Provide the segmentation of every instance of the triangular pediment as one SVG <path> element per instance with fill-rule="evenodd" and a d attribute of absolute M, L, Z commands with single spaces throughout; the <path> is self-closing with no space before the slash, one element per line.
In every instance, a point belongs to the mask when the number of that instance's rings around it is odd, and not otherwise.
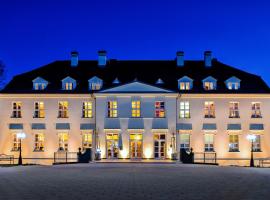
<path fill-rule="evenodd" d="M 144 83 L 136 81 L 129 83 L 115 87 L 108 89 L 106 89 L 99 92 L 101 93 L 171 93 L 174 91 L 169 90 L 154 86 Z"/>

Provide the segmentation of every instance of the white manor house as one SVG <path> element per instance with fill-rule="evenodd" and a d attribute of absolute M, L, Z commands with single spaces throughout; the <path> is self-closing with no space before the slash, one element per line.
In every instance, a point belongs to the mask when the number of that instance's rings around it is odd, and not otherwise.
<path fill-rule="evenodd" d="M 53 162 L 54 153 L 60 151 L 77 152 L 79 148 L 91 148 L 93 156 L 98 150 L 102 159 L 155 159 L 160 160 L 171 159 L 172 154 L 177 154 L 177 160 L 181 148 L 188 149 L 192 148 L 194 152 L 216 152 L 217 163 L 227 165 L 248 165 L 252 146 L 255 159 L 270 157 L 270 90 L 266 83 L 260 77 L 222 63 L 216 59 L 212 59 L 211 51 L 205 51 L 203 60 L 184 60 L 184 52 L 177 52 L 176 59 L 168 60 L 124 60 L 108 59 L 106 51 L 98 51 L 98 60 L 79 60 L 77 52 L 71 52 L 71 60 L 63 61 L 56 61 L 31 71 L 15 76 L 0 93 L 0 154 L 14 155 L 15 159 L 19 156 L 20 142 L 16 135 L 23 132 L 27 136 L 22 141 L 22 156 L 26 163 L 49 164 Z M 246 136 L 251 134 L 256 136 L 252 145 Z"/>

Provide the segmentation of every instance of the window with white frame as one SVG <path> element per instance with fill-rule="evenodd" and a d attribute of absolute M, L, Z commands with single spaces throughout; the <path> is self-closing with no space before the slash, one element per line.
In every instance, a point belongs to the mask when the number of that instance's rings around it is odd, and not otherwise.
<path fill-rule="evenodd" d="M 180 135 L 180 149 L 182 149 L 189 150 L 190 148 L 190 134 L 186 134 L 182 133 Z"/>
<path fill-rule="evenodd" d="M 190 82 L 180 82 L 179 85 L 179 89 L 182 90 L 190 90 Z"/>
<path fill-rule="evenodd" d="M 84 151 L 86 148 L 92 148 L 92 133 L 86 132 L 82 134 L 82 145 Z"/>
<path fill-rule="evenodd" d="M 158 118 L 164 118 L 165 116 L 165 102 L 163 101 L 156 101 L 155 104 L 155 117 Z"/>
<path fill-rule="evenodd" d="M 45 117 L 45 113 L 44 102 L 40 101 L 36 102 L 34 102 L 34 118 L 43 118 Z"/>
<path fill-rule="evenodd" d="M 205 152 L 213 152 L 214 150 L 214 134 L 204 134 L 205 146 Z"/>
<path fill-rule="evenodd" d="M 34 151 L 44 151 L 44 134 L 42 133 L 36 133 L 35 136 L 35 144 Z"/>
<path fill-rule="evenodd" d="M 49 82 L 44 79 L 40 77 L 35 78 L 32 82 L 33 82 L 33 90 L 45 90 L 48 84 L 48 83 Z"/>
<path fill-rule="evenodd" d="M 214 90 L 215 89 L 214 86 L 214 82 L 204 82 L 204 89 L 207 90 Z"/>
<path fill-rule="evenodd" d="M 186 118 L 190 118 L 190 105 L 189 101 L 181 101 L 180 104 L 180 110 L 179 117 L 182 119 Z"/>
<path fill-rule="evenodd" d="M 64 132 L 62 133 L 58 133 L 59 145 L 59 151 L 68 151 L 68 143 L 69 137 L 68 133 Z"/>
<path fill-rule="evenodd" d="M 178 86 L 179 90 L 188 90 L 192 89 L 193 85 L 193 81 L 190 77 L 186 76 L 183 77 L 179 79 L 178 80 Z"/>
<path fill-rule="evenodd" d="M 108 101 L 107 104 L 108 117 L 110 118 L 114 118 L 118 117 L 118 108 L 117 101 Z"/>
<path fill-rule="evenodd" d="M 68 118 L 68 102 L 66 101 L 62 101 L 58 102 L 58 118 Z"/>
<path fill-rule="evenodd" d="M 229 118 L 240 118 L 239 109 L 239 102 L 229 102 Z"/>
<path fill-rule="evenodd" d="M 260 152 L 261 150 L 261 139 L 260 135 L 255 135 L 255 139 L 253 141 L 253 152 Z"/>
<path fill-rule="evenodd" d="M 206 101 L 204 104 L 204 114 L 205 118 L 215 118 L 215 105 L 213 101 Z"/>
<path fill-rule="evenodd" d="M 262 117 L 261 112 L 261 103 L 259 102 L 252 102 L 252 113 L 251 117 L 254 118 L 261 118 Z"/>
<path fill-rule="evenodd" d="M 85 118 L 92 118 L 93 116 L 93 108 L 92 101 L 85 101 L 87 102 L 83 102 L 82 111 L 82 117 Z"/>
<path fill-rule="evenodd" d="M 71 82 L 66 82 L 65 85 L 65 90 L 73 90 L 74 88 L 73 87 L 73 83 Z"/>
<path fill-rule="evenodd" d="M 22 102 L 13 102 L 12 105 L 13 110 L 12 113 L 12 118 L 21 118 L 22 116 Z"/>
<path fill-rule="evenodd" d="M 16 133 L 14 133 L 13 136 L 13 142 L 12 151 L 19 151 L 20 149 L 20 138 L 19 140 Z"/>
<path fill-rule="evenodd" d="M 92 77 L 92 78 L 88 80 L 89 88 L 89 90 L 99 90 L 101 89 L 103 85 L 103 81 L 99 78 L 96 76 Z"/>
<path fill-rule="evenodd" d="M 228 89 L 231 90 L 238 90 L 240 87 L 240 83 L 236 82 L 228 82 L 227 85 Z"/>
<path fill-rule="evenodd" d="M 65 90 L 74 90 L 76 87 L 76 80 L 68 76 L 69 77 L 67 77 L 62 80 L 62 89 Z"/>
<path fill-rule="evenodd" d="M 44 83 L 34 83 L 33 86 L 34 90 L 44 90 L 46 88 L 46 84 Z"/>
<path fill-rule="evenodd" d="M 140 117 L 141 115 L 141 110 L 140 112 L 141 106 L 141 102 L 137 100 L 131 102 L 132 106 L 131 104 L 132 110 L 132 117 Z"/>
<path fill-rule="evenodd" d="M 229 135 L 229 151 L 232 152 L 238 152 L 239 150 L 239 136 L 235 134 L 231 134 L 233 135 Z"/>

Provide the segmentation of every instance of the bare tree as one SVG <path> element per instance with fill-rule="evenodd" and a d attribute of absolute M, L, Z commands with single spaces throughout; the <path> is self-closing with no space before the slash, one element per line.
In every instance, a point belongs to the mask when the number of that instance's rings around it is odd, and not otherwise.
<path fill-rule="evenodd" d="M 4 88 L 5 84 L 6 76 L 5 77 L 6 73 L 6 67 L 4 63 L 2 63 L 4 62 L 0 60 L 0 90 Z"/>

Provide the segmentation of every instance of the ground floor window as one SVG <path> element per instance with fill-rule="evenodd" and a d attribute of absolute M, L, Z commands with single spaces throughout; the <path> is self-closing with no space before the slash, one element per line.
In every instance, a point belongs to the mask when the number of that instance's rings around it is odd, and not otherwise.
<path fill-rule="evenodd" d="M 92 148 L 92 134 L 87 132 L 85 133 L 83 133 L 82 138 L 82 145 L 84 151 L 86 148 Z"/>
<path fill-rule="evenodd" d="M 130 157 L 133 158 L 142 158 L 142 134 L 140 133 L 131 133 L 130 136 Z"/>
<path fill-rule="evenodd" d="M 17 137 L 17 134 L 13 134 L 13 144 L 12 151 L 19 151 L 20 149 L 20 141 Z"/>
<path fill-rule="evenodd" d="M 180 149 L 182 149 L 189 150 L 190 148 L 190 134 L 180 134 Z"/>
<path fill-rule="evenodd" d="M 68 137 L 69 139 L 68 133 L 58 133 L 59 143 L 59 150 L 62 151 L 68 151 Z"/>
<path fill-rule="evenodd" d="M 214 134 L 206 134 L 204 135 L 205 145 L 205 152 L 213 152 L 214 150 Z"/>
<path fill-rule="evenodd" d="M 35 144 L 34 151 L 44 151 L 44 134 L 42 133 L 36 133 L 35 136 Z"/>
<path fill-rule="evenodd" d="M 107 133 L 106 136 L 106 140 L 107 154 L 107 158 L 118 158 L 119 152 L 119 147 L 118 143 L 119 139 L 119 134 L 117 133 Z"/>
<path fill-rule="evenodd" d="M 154 136 L 154 157 L 157 158 L 165 158 L 166 146 L 166 135 L 163 133 L 155 133 Z"/>
<path fill-rule="evenodd" d="M 232 152 L 238 152 L 239 150 L 239 139 L 238 135 L 229 135 L 229 151 Z"/>
<path fill-rule="evenodd" d="M 253 142 L 253 150 L 254 152 L 258 152 L 261 151 L 261 139 L 260 135 L 254 135 L 256 136 Z"/>

